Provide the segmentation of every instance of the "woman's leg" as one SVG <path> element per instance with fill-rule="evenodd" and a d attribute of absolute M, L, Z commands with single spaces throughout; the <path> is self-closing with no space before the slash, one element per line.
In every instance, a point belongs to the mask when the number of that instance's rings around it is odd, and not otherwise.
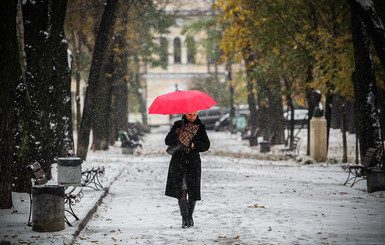
<path fill-rule="evenodd" d="M 189 197 L 188 204 L 189 209 L 188 222 L 189 224 L 188 225 L 189 227 L 193 227 L 194 226 L 193 213 L 195 208 L 196 202 L 196 200 L 194 200 Z"/>
<path fill-rule="evenodd" d="M 181 193 L 181 197 L 180 195 L 179 201 L 187 201 L 187 190 L 182 190 Z"/>
<path fill-rule="evenodd" d="M 187 201 L 187 192 L 186 190 L 182 190 L 182 193 L 180 198 L 179 199 L 178 203 L 180 210 L 180 211 L 182 218 L 182 228 L 186 228 L 189 227 L 189 205 Z"/>

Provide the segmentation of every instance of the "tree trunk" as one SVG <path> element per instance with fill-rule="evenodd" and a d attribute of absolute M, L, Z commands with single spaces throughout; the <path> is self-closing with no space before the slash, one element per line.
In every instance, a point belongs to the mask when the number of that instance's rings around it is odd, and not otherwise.
<path fill-rule="evenodd" d="M 344 98 L 340 97 L 341 99 L 341 122 L 342 139 L 343 145 L 343 150 L 342 163 L 346 163 L 348 162 L 347 151 L 347 145 L 346 128 L 346 114 L 345 105 L 346 103 Z"/>
<path fill-rule="evenodd" d="M 107 0 L 107 1 L 98 32 L 95 44 L 88 82 L 88 87 L 86 93 L 83 112 L 82 119 L 80 124 L 80 128 L 78 133 L 77 156 L 85 160 L 87 156 L 89 143 L 89 139 L 91 127 L 91 123 L 93 119 L 94 113 L 95 104 L 100 77 L 103 64 L 106 54 L 106 48 L 111 38 L 115 21 L 115 10 L 119 0 Z"/>
<path fill-rule="evenodd" d="M 285 141 L 285 145 L 288 146 L 290 141 L 290 145 L 291 145 L 294 139 L 294 109 L 293 100 L 291 96 L 290 90 L 292 85 L 287 77 L 283 77 L 284 82 L 286 89 L 286 98 L 288 110 L 287 108 L 287 114 L 290 110 L 290 115 L 291 115 L 289 124 L 287 126 L 287 137 Z M 286 120 L 290 119 L 288 118 L 284 119 Z"/>
<path fill-rule="evenodd" d="M 311 103 L 311 97 L 313 90 L 314 89 L 307 88 L 306 91 L 306 99 L 308 103 L 308 116 L 307 135 L 307 155 L 310 155 L 310 141 L 311 143 L 310 134 L 310 122 L 313 116 L 314 105 L 315 104 Z M 306 84 L 310 84 L 312 82 L 313 78 L 313 65 L 309 63 L 307 67 L 307 69 L 306 74 L 307 72 L 306 80 Z"/>
<path fill-rule="evenodd" d="M 128 94 L 127 81 L 124 77 L 113 84 L 112 88 L 112 99 L 110 119 L 112 123 L 110 130 L 110 134 L 109 141 L 111 145 L 118 139 L 118 135 L 119 131 L 123 131 L 127 130 L 128 114 Z"/>
<path fill-rule="evenodd" d="M 332 90 L 328 90 L 325 96 L 326 97 L 325 104 L 325 110 L 324 112 L 325 118 L 327 122 L 327 144 L 326 149 L 328 152 L 329 139 L 331 122 L 332 110 L 332 104 L 334 95 Z M 327 86 L 330 87 L 330 85 Z"/>
<path fill-rule="evenodd" d="M 384 157 L 384 147 L 380 132 L 380 126 L 376 103 L 376 84 L 373 61 L 370 52 L 370 42 L 366 27 L 365 26 L 360 14 L 361 9 L 351 3 L 351 19 L 355 64 L 355 68 L 352 75 L 352 80 L 354 85 L 355 95 L 355 103 L 357 122 L 357 132 L 360 144 L 360 155 L 362 160 L 367 149 L 371 147 L 376 148 L 376 164 L 383 165 Z M 349 3 L 353 2 L 348 0 Z"/>
<path fill-rule="evenodd" d="M 140 73 L 140 67 L 141 66 L 137 65 L 136 66 L 134 73 L 135 74 L 133 80 L 130 80 L 134 83 L 132 84 L 134 96 L 136 97 L 139 104 L 139 112 L 141 113 L 142 119 L 144 124 L 147 124 L 147 110 L 144 96 L 143 95 L 144 90 L 142 86 L 139 73 Z M 136 55 L 134 60 L 136 64 L 140 64 L 139 59 Z"/>
<path fill-rule="evenodd" d="M 110 117 L 111 99 L 111 86 L 113 77 L 114 69 L 114 56 L 113 52 L 111 52 L 106 60 L 106 64 L 104 65 L 103 74 L 100 78 L 96 100 L 97 107 L 95 107 L 95 112 L 93 128 L 93 137 L 92 150 L 107 150 L 109 147 L 109 143 L 108 139 L 110 126 L 110 120 L 106 119 Z"/>
<path fill-rule="evenodd" d="M 385 139 L 385 91 L 381 89 L 378 89 L 378 102 L 379 114 L 379 118 L 381 125 L 380 124 L 381 128 L 382 138 Z"/>
<path fill-rule="evenodd" d="M 76 113 L 76 130 L 79 131 L 81 118 L 80 93 L 81 72 L 80 51 L 81 53 L 81 43 L 78 36 L 77 36 L 73 27 L 72 28 L 71 33 L 73 54 L 75 73 L 76 86 L 75 91 L 75 98 L 74 98 L 76 106 L 75 115 Z"/>
<path fill-rule="evenodd" d="M 126 41 L 124 37 L 125 32 L 124 32 L 114 38 L 118 49 L 122 51 L 117 54 L 118 59 L 114 59 L 114 65 L 115 69 L 113 77 L 114 77 L 113 82 L 111 88 L 111 108 L 110 119 L 111 123 L 109 133 L 110 131 L 109 142 L 112 146 L 118 138 L 119 131 L 127 131 L 128 113 L 128 77 L 128 73 L 127 69 L 128 65 L 128 58 L 127 45 Z M 126 22 L 126 17 L 122 19 Z"/>
<path fill-rule="evenodd" d="M 14 146 L 14 135 L 16 122 L 15 105 L 14 101 L 15 99 L 16 87 L 22 82 L 21 77 L 22 77 L 19 59 L 17 40 L 16 26 L 17 0 L 10 1 L 5 1 L 0 10 L 0 36 L 2 37 L 0 40 L 0 120 L 0 177 L 0 209 L 8 209 L 12 208 L 12 173 Z"/>
<path fill-rule="evenodd" d="M 54 139 L 51 153 L 53 158 L 58 157 L 63 157 L 67 156 L 69 152 L 73 152 L 74 148 L 72 124 L 71 95 L 71 60 L 68 54 L 68 49 L 67 42 L 64 31 L 64 23 L 66 11 L 67 1 L 52 1 L 52 14 L 54 17 L 52 23 L 52 34 L 53 66 L 51 80 L 50 90 L 51 100 L 51 125 L 53 125 L 54 135 Z"/>
<path fill-rule="evenodd" d="M 347 123 L 346 125 L 347 131 L 352 134 L 356 134 L 356 124 L 355 117 L 356 119 L 355 113 L 354 102 L 352 101 L 346 101 L 345 109 L 346 111 L 346 119 Z"/>
<path fill-rule="evenodd" d="M 255 99 L 254 88 L 254 84 L 252 74 L 251 76 L 253 67 L 249 67 L 250 63 L 250 62 L 254 62 L 254 67 L 258 63 L 257 61 L 256 54 L 249 48 L 248 47 L 249 53 L 248 57 L 245 60 L 246 73 L 247 85 L 246 84 L 247 90 L 247 99 L 249 107 L 250 113 L 250 129 L 251 135 L 255 135 L 256 131 L 258 128 L 258 119 L 257 104 Z"/>
<path fill-rule="evenodd" d="M 143 93 L 144 90 L 141 84 L 139 70 L 135 72 L 135 87 L 137 88 L 135 91 L 135 96 L 137 97 L 139 105 L 139 110 L 141 114 L 143 121 L 144 124 L 147 124 L 147 110 L 145 102 L 143 95 Z M 141 90 L 142 92 L 140 92 Z"/>
<path fill-rule="evenodd" d="M 334 129 L 339 129 L 343 126 L 341 126 L 342 120 L 341 116 L 342 112 L 342 105 L 343 101 L 340 100 L 343 99 L 339 96 L 334 96 L 334 98 L 332 104 L 333 112 L 332 110 L 331 121 L 331 125 L 330 127 Z"/>
<path fill-rule="evenodd" d="M 271 143 L 273 145 L 284 144 L 285 142 L 284 129 L 284 122 L 282 118 L 283 112 L 283 106 L 282 99 L 280 95 L 280 91 L 277 89 L 278 90 L 273 89 L 273 92 L 270 88 L 268 95 L 269 100 L 269 104 L 268 111 L 270 120 L 268 124 L 270 129 L 270 135 L 268 139 Z"/>
<path fill-rule="evenodd" d="M 353 0 L 347 0 L 351 7 L 355 9 L 357 16 L 358 14 L 366 27 L 368 32 L 372 38 L 373 42 L 379 58 L 381 62 L 383 69 L 385 69 L 385 28 L 380 18 L 377 14 L 372 1 L 370 0 L 365 1 Z"/>
<path fill-rule="evenodd" d="M 54 158 L 53 154 L 52 146 L 55 142 L 54 137 L 54 132 L 51 127 L 52 111 L 52 103 L 50 95 L 54 92 L 51 86 L 51 77 L 54 71 L 54 57 L 58 54 L 54 51 L 57 44 L 58 32 L 57 28 L 61 28 L 56 23 L 51 16 L 61 15 L 57 12 L 56 5 L 50 0 L 35 2 L 28 1 L 22 5 L 24 22 L 24 31 L 26 58 L 27 65 L 26 80 L 27 89 L 30 96 L 31 108 L 29 111 L 27 127 L 25 129 L 28 134 L 29 144 L 25 165 L 38 161 L 41 165 L 49 179 L 51 178 L 51 164 Z"/>

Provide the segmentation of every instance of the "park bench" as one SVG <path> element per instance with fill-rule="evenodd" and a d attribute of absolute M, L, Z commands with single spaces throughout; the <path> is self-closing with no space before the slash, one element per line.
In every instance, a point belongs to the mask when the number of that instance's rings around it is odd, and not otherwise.
<path fill-rule="evenodd" d="M 46 178 L 44 170 L 42 169 L 40 164 L 38 162 L 34 162 L 36 163 L 27 166 L 27 167 L 32 178 L 33 179 L 33 183 L 31 183 L 35 186 L 41 186 L 47 183 L 48 181 L 48 179 Z M 28 222 L 28 226 L 32 226 L 31 216 L 32 214 L 32 191 L 29 192 L 30 202 L 30 206 Z"/>
<path fill-rule="evenodd" d="M 252 134 L 250 129 L 246 129 L 245 127 L 245 130 L 241 133 L 242 139 L 243 140 L 249 140 L 249 144 L 250 146 L 254 146 L 258 145 L 258 137 L 260 133 L 260 128 L 257 128 L 254 132 L 253 134 Z"/>
<path fill-rule="evenodd" d="M 291 145 L 286 147 L 280 148 L 278 150 L 281 154 L 284 159 L 285 159 L 288 157 L 295 158 L 298 154 L 299 156 L 299 151 L 301 143 L 301 138 L 299 137 L 294 137 L 292 142 Z"/>
<path fill-rule="evenodd" d="M 353 180 L 351 187 L 352 187 L 359 181 L 366 179 L 366 175 L 370 168 L 370 165 L 375 154 L 376 150 L 375 148 L 369 148 L 366 152 L 363 159 L 362 158 L 361 164 L 352 164 L 347 166 L 348 173 L 348 177 L 344 183 L 345 186 L 349 181 Z"/>
<path fill-rule="evenodd" d="M 105 170 L 104 166 L 99 166 L 95 167 L 92 167 L 88 168 L 81 173 L 82 175 L 81 185 L 84 187 L 89 187 L 95 190 L 99 190 L 103 188 L 99 178 L 100 177 L 104 176 Z"/>
<path fill-rule="evenodd" d="M 67 207 L 65 210 L 66 212 L 70 214 L 74 217 L 76 221 L 80 219 L 78 217 L 75 213 L 72 207 L 77 203 L 80 202 L 80 201 L 83 196 L 82 187 L 68 186 L 65 190 L 65 200 L 64 202 Z M 67 217 L 65 217 L 65 222 L 70 226 L 72 226 Z"/>
<path fill-rule="evenodd" d="M 64 204 L 66 205 L 65 210 L 68 213 L 72 215 L 75 219 L 75 220 L 79 220 L 79 219 L 76 215 L 72 207 L 77 203 L 80 202 L 80 201 L 83 196 L 82 187 L 67 186 L 69 187 L 65 187 Z M 30 173 L 33 180 L 33 186 L 41 186 L 45 185 L 48 181 L 46 177 L 45 173 L 41 166 L 38 162 L 36 162 L 32 164 L 27 166 L 28 169 Z M 29 194 L 30 200 L 30 208 L 28 222 L 28 226 L 32 226 L 31 216 L 32 212 L 32 192 L 31 190 Z M 67 217 L 65 217 L 65 222 L 70 226 L 72 226 Z"/>
<path fill-rule="evenodd" d="M 130 133 L 126 131 L 120 131 L 119 134 L 122 145 L 121 144 L 122 148 L 127 147 L 134 148 L 138 147 L 142 147 L 143 146 L 139 143 L 139 139 L 138 135 L 131 133 Z"/>

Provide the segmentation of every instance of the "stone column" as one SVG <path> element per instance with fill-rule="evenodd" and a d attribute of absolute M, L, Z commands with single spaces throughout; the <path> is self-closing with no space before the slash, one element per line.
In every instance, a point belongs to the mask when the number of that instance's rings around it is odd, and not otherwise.
<path fill-rule="evenodd" d="M 325 118 L 323 117 L 313 117 L 310 122 L 310 155 L 315 161 L 320 162 L 325 162 L 327 158 L 327 122 Z"/>
<path fill-rule="evenodd" d="M 57 182 L 59 185 L 70 186 L 81 186 L 81 165 L 83 161 L 81 158 L 73 157 L 67 157 L 65 158 L 58 158 L 57 168 Z"/>
<path fill-rule="evenodd" d="M 65 224 L 64 191 L 64 186 L 52 185 L 47 185 L 43 186 L 36 186 L 32 187 L 32 230 L 42 232 L 50 232 L 63 230 L 65 228 Z"/>

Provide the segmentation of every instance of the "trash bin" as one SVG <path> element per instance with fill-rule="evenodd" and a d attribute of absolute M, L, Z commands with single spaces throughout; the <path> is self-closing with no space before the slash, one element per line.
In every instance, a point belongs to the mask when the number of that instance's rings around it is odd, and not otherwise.
<path fill-rule="evenodd" d="M 132 143 L 129 138 L 128 133 L 125 131 L 120 131 L 119 133 L 119 137 L 121 142 L 122 152 L 122 154 L 133 154 L 134 152 L 134 147 Z"/>
<path fill-rule="evenodd" d="M 59 185 L 70 186 L 81 186 L 81 165 L 83 161 L 81 158 L 72 157 L 68 157 L 66 158 L 58 158 L 58 160 L 57 181 Z"/>
<path fill-rule="evenodd" d="M 249 141 L 249 145 L 252 146 L 257 146 L 258 144 L 258 137 L 250 136 Z"/>
<path fill-rule="evenodd" d="M 270 152 L 270 142 L 268 141 L 262 141 L 260 144 L 260 151 L 261 153 Z"/>
<path fill-rule="evenodd" d="M 122 150 L 122 154 L 134 154 L 134 148 L 132 147 L 123 147 Z"/>
<path fill-rule="evenodd" d="M 63 230 L 65 227 L 65 219 L 64 196 L 64 186 L 54 185 L 47 185 L 43 186 L 32 186 L 32 230 L 42 232 L 50 232 Z"/>

